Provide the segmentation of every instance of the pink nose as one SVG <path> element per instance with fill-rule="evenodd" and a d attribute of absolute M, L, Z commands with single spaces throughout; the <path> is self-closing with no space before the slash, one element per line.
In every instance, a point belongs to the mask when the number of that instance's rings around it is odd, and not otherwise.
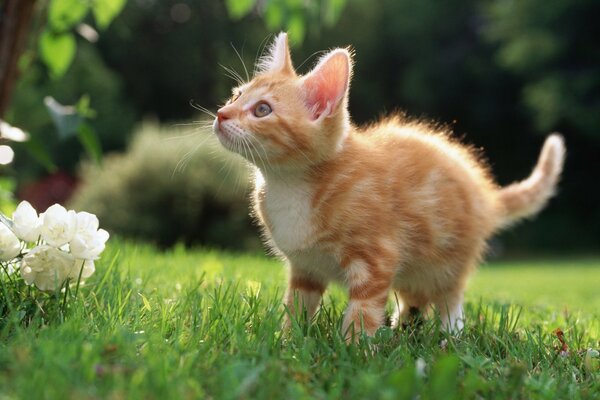
<path fill-rule="evenodd" d="M 219 123 L 220 123 L 225 120 L 230 119 L 230 116 L 228 115 L 224 111 L 220 110 L 218 111 L 217 112 L 217 119 Z"/>

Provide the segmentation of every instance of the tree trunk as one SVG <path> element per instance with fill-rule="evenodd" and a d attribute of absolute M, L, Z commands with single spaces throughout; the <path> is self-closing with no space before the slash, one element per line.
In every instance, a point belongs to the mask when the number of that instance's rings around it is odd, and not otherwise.
<path fill-rule="evenodd" d="M 0 0 L 0 119 L 8 108 L 12 91 L 18 74 L 18 70 L 17 66 L 19 58 L 25 46 L 33 13 L 34 5 L 36 0 Z"/>

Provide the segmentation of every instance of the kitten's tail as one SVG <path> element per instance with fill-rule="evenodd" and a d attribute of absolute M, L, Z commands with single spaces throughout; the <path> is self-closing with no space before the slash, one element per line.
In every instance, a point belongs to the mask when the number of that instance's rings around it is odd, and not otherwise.
<path fill-rule="evenodd" d="M 499 190 L 498 195 L 503 211 L 501 227 L 506 227 L 524 218 L 531 217 L 538 213 L 546 204 L 550 198 L 554 195 L 559 178 L 562 171 L 565 155 L 565 147 L 563 137 L 559 134 L 552 134 L 546 139 L 537 163 L 531 175 L 526 179 L 522 181 L 514 183 Z"/>

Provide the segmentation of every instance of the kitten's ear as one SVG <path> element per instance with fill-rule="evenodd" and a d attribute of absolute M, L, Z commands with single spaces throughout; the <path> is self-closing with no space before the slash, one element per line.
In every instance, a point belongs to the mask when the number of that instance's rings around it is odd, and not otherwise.
<path fill-rule="evenodd" d="M 352 61 L 350 52 L 345 49 L 335 49 L 322 58 L 315 68 L 303 78 L 302 87 L 305 97 L 305 102 L 315 120 L 334 115 L 338 112 L 341 106 L 345 106 L 345 98 L 347 94 L 352 70 Z"/>
<path fill-rule="evenodd" d="M 266 56 L 262 57 L 259 63 L 259 71 L 262 72 L 283 72 L 282 73 L 295 75 L 295 71 L 292 62 L 288 42 L 287 33 L 281 32 L 275 39 L 270 48 Z"/>

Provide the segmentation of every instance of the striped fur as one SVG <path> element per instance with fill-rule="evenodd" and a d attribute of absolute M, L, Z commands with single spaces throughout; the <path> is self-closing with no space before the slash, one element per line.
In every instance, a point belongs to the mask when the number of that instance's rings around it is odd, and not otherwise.
<path fill-rule="evenodd" d="M 349 84 L 352 71 L 352 54 L 344 49 L 336 49 L 325 55 L 311 72 L 303 76 L 297 75 L 292 65 L 285 34 L 280 34 L 261 64 L 260 71 L 252 81 L 237 88 L 233 100 L 219 110 L 213 129 L 225 147 L 242 155 L 255 166 L 254 212 L 263 229 L 266 242 L 289 264 L 290 276 L 286 303 L 293 314 L 302 306 L 311 317 L 316 310 L 322 294 L 331 281 L 341 282 L 348 288 L 349 302 L 343 326 L 348 338 L 361 329 L 371 336 L 383 322 L 385 306 L 392 291 L 398 306 L 392 322 L 397 323 L 412 309 L 426 310 L 431 304 L 437 308 L 446 329 L 460 329 L 463 323 L 462 302 L 466 279 L 481 259 L 489 237 L 500 228 L 539 211 L 554 192 L 563 165 L 564 145 L 559 135 L 548 137 L 537 166 L 529 179 L 504 188 L 498 188 L 486 166 L 471 149 L 450 138 L 446 130 L 396 115 L 364 128 L 351 125 L 347 109 Z M 266 101 L 273 111 L 268 115 L 256 117 L 255 106 Z"/>

